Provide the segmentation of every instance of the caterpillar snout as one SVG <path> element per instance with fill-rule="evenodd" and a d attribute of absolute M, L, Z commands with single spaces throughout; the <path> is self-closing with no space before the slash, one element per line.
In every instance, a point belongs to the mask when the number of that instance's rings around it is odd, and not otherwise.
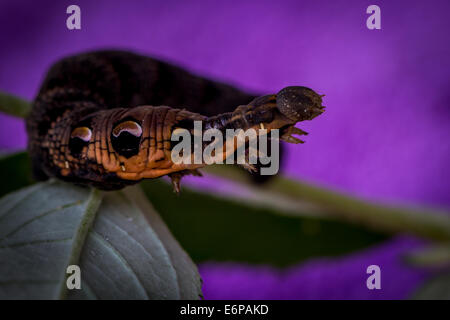
<path fill-rule="evenodd" d="M 282 89 L 277 95 L 276 103 L 279 111 L 285 116 L 291 120 L 297 122 L 305 120 L 311 120 L 324 112 L 324 106 L 322 106 L 322 99 L 323 95 L 318 94 L 309 88 L 300 86 L 290 86 Z"/>

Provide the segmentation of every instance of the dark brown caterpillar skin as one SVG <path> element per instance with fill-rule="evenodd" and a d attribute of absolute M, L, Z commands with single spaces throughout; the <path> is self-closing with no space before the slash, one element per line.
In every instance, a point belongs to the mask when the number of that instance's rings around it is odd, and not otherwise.
<path fill-rule="evenodd" d="M 211 127 L 223 130 L 230 128 L 258 128 L 262 123 L 267 129 L 280 128 L 285 134 L 283 140 L 297 144 L 299 140 L 290 136 L 293 127 L 296 122 L 311 119 L 322 112 L 321 97 L 309 89 L 301 87 L 288 87 L 278 94 L 259 98 L 242 92 L 230 86 L 193 75 L 182 69 L 157 60 L 127 52 L 117 51 L 99 51 L 69 57 L 57 62 L 49 71 L 34 102 L 31 113 L 27 119 L 28 144 L 35 176 L 40 179 L 52 177 L 79 184 L 88 185 L 107 190 L 119 189 L 145 178 L 155 178 L 168 174 L 178 181 L 183 174 L 191 172 L 204 165 L 174 165 L 170 159 L 171 135 L 175 127 L 189 127 L 194 120 L 202 120 L 205 128 Z M 295 101 L 291 95 L 296 93 L 303 101 Z M 296 108 L 309 113 L 294 115 Z M 288 104 L 296 102 L 294 107 Z"/>

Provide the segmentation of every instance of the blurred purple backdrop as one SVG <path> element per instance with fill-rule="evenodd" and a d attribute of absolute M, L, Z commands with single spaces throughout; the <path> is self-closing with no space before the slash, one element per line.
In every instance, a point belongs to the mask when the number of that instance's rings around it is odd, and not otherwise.
<path fill-rule="evenodd" d="M 0 89 L 30 99 L 35 95 L 47 68 L 60 57 L 85 50 L 114 47 L 133 50 L 175 62 L 195 72 L 235 84 L 242 88 L 263 93 L 272 93 L 287 85 L 305 85 L 325 95 L 326 114 L 301 127 L 310 133 L 304 146 L 289 149 L 285 170 L 288 175 L 339 189 L 373 200 L 449 208 L 450 177 L 449 94 L 450 46 L 448 39 L 450 1 L 426 1 L 243 1 L 236 2 L 188 1 L 135 2 L 125 1 L 1 1 L 0 6 Z M 424 274 L 399 265 L 399 254 L 416 245 L 414 240 L 401 238 L 361 254 L 331 263 L 313 262 L 283 273 L 277 271 L 230 265 L 205 264 L 200 267 L 205 283 L 205 298 L 404 298 L 423 280 Z M 22 121 L 0 114 L 0 149 L 23 149 L 27 143 Z M 380 265 L 386 278 L 392 280 L 379 293 L 371 293 L 364 287 L 365 271 L 363 267 L 374 263 Z M 65 27 L 66 9 L 69 4 L 79 4 L 82 12 L 82 30 L 70 31 Z M 367 30 L 366 25 L 366 7 L 375 3 L 381 7 L 382 30 Z"/>

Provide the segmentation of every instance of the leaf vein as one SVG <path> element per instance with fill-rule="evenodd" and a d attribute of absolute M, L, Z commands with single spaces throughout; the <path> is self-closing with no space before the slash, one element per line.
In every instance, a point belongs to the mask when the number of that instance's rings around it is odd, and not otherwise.
<path fill-rule="evenodd" d="M 102 244 L 113 253 L 128 271 L 134 276 L 138 283 L 146 294 L 146 298 L 148 299 L 148 293 L 140 278 L 139 277 L 136 272 L 126 260 L 120 252 L 109 242 L 104 239 L 100 234 L 93 230 L 92 230 L 91 234 Z"/>
<path fill-rule="evenodd" d="M 38 240 L 34 241 L 17 243 L 9 245 L 6 245 L 0 246 L 0 249 L 14 248 L 29 245 L 34 245 L 44 243 L 51 243 L 64 242 L 70 240 L 72 240 L 71 236 L 70 238 L 55 239 L 49 240 Z"/>
<path fill-rule="evenodd" d="M 4 240 L 8 237 L 15 234 L 16 233 L 21 229 L 27 225 L 38 219 L 46 216 L 64 209 L 79 205 L 81 204 L 80 200 L 75 202 L 64 205 L 58 207 L 45 212 L 30 219 L 25 221 L 3 237 L 4 238 L 0 238 L 0 242 Z"/>

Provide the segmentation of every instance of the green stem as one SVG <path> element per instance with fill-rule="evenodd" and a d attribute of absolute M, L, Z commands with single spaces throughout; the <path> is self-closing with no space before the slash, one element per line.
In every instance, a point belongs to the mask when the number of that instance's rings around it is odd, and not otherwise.
<path fill-rule="evenodd" d="M 278 175 L 262 187 L 263 190 L 271 192 L 274 196 L 287 196 L 294 200 L 301 201 L 306 201 L 324 209 L 324 213 L 330 217 L 337 218 L 365 226 L 369 228 L 392 233 L 405 233 L 440 241 L 450 241 L 450 217 L 446 214 L 427 209 L 413 209 L 387 206 L 366 202 L 359 199 L 336 192 L 324 189 L 301 182 L 292 180 Z M 206 171 L 214 175 L 240 182 L 247 184 L 251 188 L 255 189 L 251 184 L 248 178 L 239 171 L 229 166 L 221 165 L 207 167 Z"/>
<path fill-rule="evenodd" d="M 16 117 L 25 118 L 29 112 L 31 108 L 30 103 L 25 100 L 9 94 L 0 91 L 0 111 L 11 115 Z"/>
<path fill-rule="evenodd" d="M 89 196 L 83 216 L 77 229 L 74 237 L 72 246 L 71 251 L 67 265 L 78 265 L 81 254 L 83 248 L 89 231 L 93 224 L 98 210 L 103 198 L 103 194 L 100 190 L 92 188 Z M 59 290 L 58 299 L 65 299 L 67 295 L 67 287 L 66 283 L 68 275 L 64 273 L 62 282 Z"/>
<path fill-rule="evenodd" d="M 421 267 L 442 267 L 450 266 L 450 242 L 441 244 L 429 247 L 416 251 L 405 256 L 407 262 L 414 266 Z"/>

